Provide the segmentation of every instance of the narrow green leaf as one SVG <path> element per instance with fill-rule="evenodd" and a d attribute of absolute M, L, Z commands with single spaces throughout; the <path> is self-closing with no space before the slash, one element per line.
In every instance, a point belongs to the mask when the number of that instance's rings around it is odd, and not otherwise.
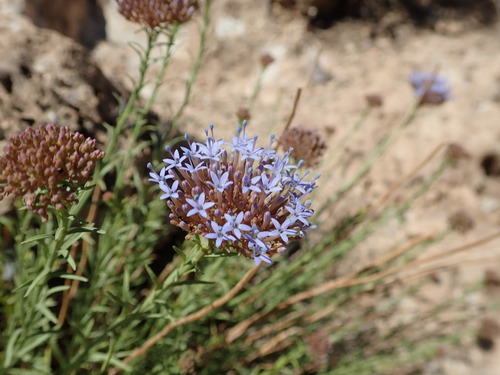
<path fill-rule="evenodd" d="M 7 345 L 5 349 L 5 354 L 4 365 L 5 367 L 9 367 L 12 361 L 14 350 L 14 346 L 18 338 L 21 334 L 23 332 L 22 328 L 17 328 L 19 329 L 15 330 L 13 334 L 9 337 Z"/>
<path fill-rule="evenodd" d="M 59 251 L 68 249 L 70 246 L 77 242 L 82 238 L 85 233 L 84 232 L 80 232 L 80 233 L 71 234 L 65 237 L 67 238 L 61 246 L 61 250 L 60 248 Z"/>
<path fill-rule="evenodd" d="M 59 277 L 66 279 L 76 280 L 84 282 L 88 282 L 88 279 L 85 277 L 77 275 L 71 274 L 63 274 Z"/>
<path fill-rule="evenodd" d="M 76 263 L 72 256 L 70 255 L 72 254 L 68 254 L 68 257 L 66 259 L 68 263 L 74 272 L 76 269 Z"/>
<path fill-rule="evenodd" d="M 96 227 L 76 227 L 78 228 L 74 228 L 69 231 L 68 230 L 68 234 L 82 233 L 89 232 L 99 234 L 105 234 L 106 232 Z"/>
<path fill-rule="evenodd" d="M 39 273 L 33 281 L 32 281 L 25 294 L 24 297 L 27 297 L 36 286 L 45 278 L 48 273 L 48 271 L 47 270 L 43 270 L 43 271 Z"/>
<path fill-rule="evenodd" d="M 169 285 L 172 286 L 188 285 L 205 284 L 217 284 L 214 282 L 205 281 L 199 280 L 185 280 L 183 281 L 175 282 Z"/>
<path fill-rule="evenodd" d="M 59 323 L 58 322 L 57 317 L 49 310 L 47 306 L 41 303 L 40 303 L 36 305 L 35 304 L 35 308 L 50 321 L 55 324 Z"/>
<path fill-rule="evenodd" d="M 54 238 L 53 235 L 54 234 L 52 231 L 51 233 L 47 233 L 35 235 L 22 242 L 21 243 L 21 244 L 25 244 L 41 240 L 50 238 L 50 239 Z"/>
<path fill-rule="evenodd" d="M 40 345 L 41 345 L 50 339 L 51 333 L 43 333 L 32 339 L 24 346 L 23 346 L 16 355 L 20 358 L 24 356 L 24 355 L 30 352 L 35 348 Z"/>
<path fill-rule="evenodd" d="M 183 251 L 183 250 L 176 246 L 173 246 L 174 251 L 180 256 L 181 256 L 184 261 L 186 260 L 186 255 Z"/>
<path fill-rule="evenodd" d="M 70 285 L 59 285 L 61 286 L 57 286 L 50 289 L 49 290 L 47 293 L 47 297 L 53 294 L 55 294 L 59 292 L 63 292 L 70 289 Z"/>

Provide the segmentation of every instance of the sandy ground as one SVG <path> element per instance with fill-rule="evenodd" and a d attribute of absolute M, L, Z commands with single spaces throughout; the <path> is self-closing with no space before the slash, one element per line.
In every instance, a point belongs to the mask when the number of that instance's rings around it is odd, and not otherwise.
<path fill-rule="evenodd" d="M 330 147 L 319 170 L 324 175 L 317 197 L 318 206 L 329 197 L 331 191 L 347 182 L 356 172 L 372 148 L 402 121 L 411 109 L 415 99 L 407 78 L 413 70 L 438 71 L 451 83 L 453 99 L 443 105 L 424 107 L 377 164 L 360 187 L 347 196 L 337 210 L 324 213 L 320 221 L 335 222 L 355 207 L 375 203 L 391 184 L 410 171 L 440 144 L 454 142 L 463 146 L 471 157 L 444 174 L 429 192 L 415 203 L 404 218 L 406 223 L 390 222 L 361 247 L 354 262 L 375 256 L 399 239 L 439 232 L 447 227 L 449 215 L 463 208 L 475 220 L 475 229 L 465 234 L 452 234 L 428 251 L 437 253 L 495 232 L 500 222 L 500 177 L 485 175 L 480 163 L 487 154 L 500 155 L 500 65 L 500 36 L 498 27 L 468 29 L 453 23 L 443 25 L 438 32 L 401 25 L 396 30 L 395 38 L 386 35 L 370 39 L 371 25 L 360 22 L 344 22 L 328 30 L 308 31 L 304 19 L 297 14 L 278 10 L 271 11 L 263 2 L 222 0 L 213 3 L 206 55 L 182 127 L 191 134 L 202 135 L 202 129 L 214 122 L 219 137 L 233 134 L 237 121 L 235 113 L 241 105 L 248 107 L 259 75 L 261 54 L 269 53 L 275 60 L 263 74 L 261 89 L 251 111 L 250 130 L 265 141 L 271 133 L 279 134 L 288 119 L 297 89 L 302 87 L 302 94 L 292 125 L 305 125 L 324 133 Z M 486 269 L 500 270 L 500 241 L 496 240 L 452 259 L 460 267 L 439 274 L 441 282 L 422 289 L 428 305 L 452 295 L 457 295 L 467 287 L 482 280 Z M 467 374 L 500 375 L 500 353 L 496 347 L 489 351 L 479 349 L 472 338 L 464 341 L 460 348 L 444 347 L 439 356 L 427 366 L 426 373 L 452 375 Z M 170 105 L 176 109 L 182 97 L 187 64 L 191 64 L 195 56 L 201 19 L 183 29 L 165 85 L 155 110 L 168 117 Z M 93 54 L 108 72 L 120 70 L 133 72 L 138 62 L 127 51 L 125 41 L 138 38 L 132 26 L 115 15 L 111 4 L 107 9 L 109 42 L 100 45 Z M 339 141 L 359 119 L 366 106 L 364 95 L 375 92 L 384 98 L 384 106 L 372 110 L 360 129 L 343 149 L 337 147 Z M 467 304 L 474 318 L 465 324 L 472 329 L 478 329 L 484 313 L 480 307 L 495 298 L 478 291 L 467 298 Z M 401 317 L 424 310 L 420 297 L 405 300 L 401 307 Z M 429 175 L 443 157 L 441 152 L 418 176 Z M 324 129 L 334 127 L 335 135 L 327 135 Z M 410 183 L 408 191 L 418 183 L 418 178 Z M 332 173 L 332 165 L 342 165 Z M 405 197 L 404 190 L 396 196 Z"/>
<path fill-rule="evenodd" d="M 395 37 L 381 35 L 374 39 L 369 36 L 373 26 L 360 22 L 345 22 L 327 30 L 308 31 L 305 20 L 296 13 L 275 9 L 271 11 L 266 2 L 243 0 L 220 0 L 213 3 L 205 57 L 181 126 L 183 131 L 202 137 L 204 128 L 214 122 L 219 137 L 232 135 L 237 125 L 236 111 L 243 106 L 248 107 L 259 75 L 261 54 L 268 53 L 276 59 L 262 75 L 261 89 L 251 109 L 250 132 L 266 142 L 271 133 L 279 134 L 288 119 L 297 89 L 302 87 L 302 93 L 292 125 L 305 125 L 325 134 L 329 147 L 319 171 L 323 174 L 315 203 L 319 207 L 330 195 L 331 191 L 349 181 L 378 142 L 398 125 L 410 111 L 415 100 L 408 79 L 412 70 L 437 71 L 450 81 L 453 99 L 439 106 L 426 106 L 419 111 L 414 121 L 399 134 L 398 138 L 356 190 L 347 196 L 337 210 L 325 212 L 319 221 L 334 223 L 356 208 L 375 203 L 395 181 L 410 171 L 440 144 L 454 142 L 463 146 L 471 157 L 445 173 L 427 194 L 416 202 L 404 217 L 404 223 L 391 221 L 360 247 L 357 257 L 370 258 L 397 240 L 446 230 L 449 215 L 463 208 L 474 220 L 475 228 L 465 234 L 454 233 L 428 250 L 436 253 L 480 238 L 497 231 L 500 223 L 500 176 L 487 176 L 480 165 L 486 155 L 500 155 L 500 27 L 467 28 L 455 23 L 443 25 L 436 31 L 417 29 L 408 24 L 396 27 Z M 138 68 L 138 59 L 126 43 L 143 40 L 136 27 L 117 15 L 113 1 L 104 1 L 108 40 L 99 44 L 92 55 L 110 79 L 128 87 Z M 441 273 L 441 283 L 425 289 L 429 302 L 460 293 L 465 288 L 482 280 L 487 269 L 500 270 L 500 241 L 496 240 L 454 259 L 461 267 Z M 185 80 L 196 53 L 202 19 L 198 18 L 182 29 L 165 82 L 154 110 L 166 120 L 182 100 Z M 466 339 L 460 349 L 446 347 L 427 368 L 427 374 L 459 375 L 463 374 L 500 375 L 500 352 L 497 345 L 490 351 L 479 350 L 472 339 Z M 364 96 L 368 93 L 378 93 L 384 98 L 384 105 L 371 111 L 361 128 L 343 148 L 337 144 L 359 119 L 366 107 Z M 484 312 L 479 306 L 496 298 L 481 291 L 470 296 L 470 310 L 478 312 L 467 325 L 477 330 Z M 441 152 L 418 176 L 429 175 L 444 157 Z M 394 196 L 403 199 L 421 180 L 417 177 Z M 416 300 L 408 300 L 401 308 L 402 316 L 420 308 Z M 335 128 L 335 135 L 327 134 L 326 128 Z"/>

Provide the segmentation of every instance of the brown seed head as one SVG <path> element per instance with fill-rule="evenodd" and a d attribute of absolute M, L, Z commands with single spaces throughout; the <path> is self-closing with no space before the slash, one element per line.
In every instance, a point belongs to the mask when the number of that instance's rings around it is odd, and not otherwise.
<path fill-rule="evenodd" d="M 284 131 L 279 140 L 279 144 L 287 151 L 291 146 L 293 149 L 291 156 L 297 160 L 303 160 L 303 164 L 306 168 L 317 166 L 327 147 L 327 145 L 320 134 L 316 130 L 301 126 L 288 129 Z"/>
<path fill-rule="evenodd" d="M 275 60 L 273 56 L 267 53 L 261 55 L 260 60 L 261 65 L 265 68 L 274 62 Z"/>
<path fill-rule="evenodd" d="M 448 147 L 446 153 L 447 157 L 454 163 L 458 162 L 459 160 L 466 159 L 470 158 L 470 155 L 461 144 L 453 142 L 448 144 Z"/>
<path fill-rule="evenodd" d="M 461 233 L 465 233 L 473 229 L 475 225 L 473 218 L 464 210 L 460 210 L 449 216 L 448 220 L 451 227 Z"/>
<path fill-rule="evenodd" d="M 34 129 L 30 128 L 11 138 L 0 159 L 0 200 L 9 195 L 24 197 L 24 201 L 28 208 L 42 216 L 43 221 L 48 219 L 46 208 L 50 205 L 59 210 L 72 203 L 76 203 L 76 190 L 92 179 L 92 174 L 96 161 L 104 158 L 104 152 L 95 148 L 96 141 L 90 138 L 85 138 L 81 133 L 73 133 L 66 127 L 61 127 L 51 124 Z"/>
<path fill-rule="evenodd" d="M 241 107 L 237 109 L 236 115 L 240 123 L 245 120 L 250 120 L 251 116 L 250 111 L 248 107 Z"/>
<path fill-rule="evenodd" d="M 118 5 L 118 12 L 122 14 L 129 21 L 152 27 L 168 24 L 180 24 L 188 21 L 192 16 L 198 5 L 198 0 L 116 0 Z"/>
<path fill-rule="evenodd" d="M 371 107 L 379 107 L 383 105 L 383 98 L 380 94 L 374 93 L 369 93 L 371 94 L 366 94 L 365 97 L 367 104 Z"/>

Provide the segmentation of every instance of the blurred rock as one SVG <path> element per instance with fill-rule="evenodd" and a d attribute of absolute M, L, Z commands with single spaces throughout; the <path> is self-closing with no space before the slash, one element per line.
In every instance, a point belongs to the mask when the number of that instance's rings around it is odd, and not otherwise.
<path fill-rule="evenodd" d="M 481 325 L 477 334 L 477 343 L 480 348 L 486 351 L 492 350 L 494 347 L 497 339 L 500 334 L 500 325 L 497 320 L 491 317 L 486 317 L 481 321 Z"/>
<path fill-rule="evenodd" d="M 35 27 L 22 16 L 13 16 L 0 19 L 0 31 L 3 36 L 0 40 L 0 53 L 3 57 L 0 61 L 0 140 L 8 137 L 34 124 L 53 122 L 70 127 L 71 131 L 80 131 L 88 135 L 95 136 L 97 129 L 102 128 L 103 122 L 113 123 L 118 112 L 118 106 L 114 96 L 119 90 L 109 82 L 84 48 L 75 42 L 53 31 Z"/>
<path fill-rule="evenodd" d="M 97 0 L 26 0 L 24 12 L 33 21 L 36 26 L 52 29 L 77 41 L 87 48 L 91 49 L 101 40 L 106 39 L 106 23 L 102 9 Z"/>

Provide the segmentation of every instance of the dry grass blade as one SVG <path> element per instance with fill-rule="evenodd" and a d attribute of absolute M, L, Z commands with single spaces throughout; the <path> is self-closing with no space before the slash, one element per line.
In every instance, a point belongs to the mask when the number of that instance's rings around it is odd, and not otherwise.
<path fill-rule="evenodd" d="M 308 290 L 294 295 L 289 298 L 276 307 L 274 311 L 279 311 L 287 308 L 299 302 L 330 291 L 344 287 L 357 285 L 373 281 L 392 274 L 399 271 L 399 267 L 388 271 L 379 272 L 369 276 L 360 278 L 356 278 L 361 273 L 385 263 L 404 253 L 413 247 L 432 238 L 434 234 L 419 237 L 412 240 L 403 246 L 384 256 L 378 259 L 359 270 L 327 282 Z M 230 343 L 239 337 L 251 326 L 256 322 L 274 312 L 270 311 L 268 312 L 262 312 L 254 315 L 248 319 L 238 324 L 229 330 L 226 336 L 226 342 Z"/>
<path fill-rule="evenodd" d="M 436 156 L 441 149 L 447 145 L 446 143 L 440 143 L 437 147 L 418 164 L 407 174 L 405 175 L 393 184 L 374 206 L 369 209 L 374 214 L 385 204 L 393 193 L 402 185 L 409 180 L 417 173 L 429 162 Z"/>

